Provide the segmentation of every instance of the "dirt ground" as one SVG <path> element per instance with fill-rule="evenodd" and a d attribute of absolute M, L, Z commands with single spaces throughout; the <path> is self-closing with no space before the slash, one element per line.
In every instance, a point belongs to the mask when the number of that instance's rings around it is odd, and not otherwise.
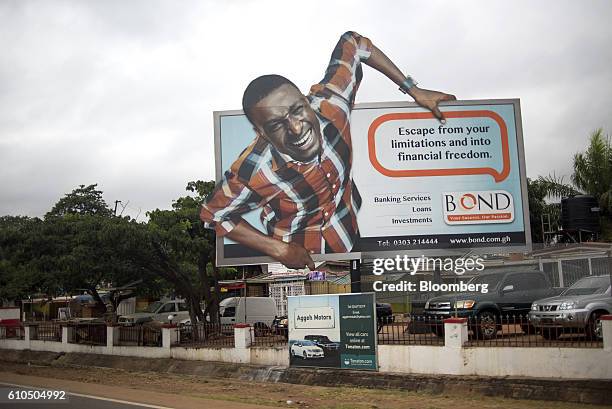
<path fill-rule="evenodd" d="M 400 409 L 507 409 L 530 408 L 571 409 L 580 408 L 597 409 L 605 406 L 559 402 L 516 400 L 477 396 L 453 396 L 424 394 L 394 390 L 380 390 L 340 387 L 324 387 L 276 383 L 264 383 L 208 378 L 192 376 L 147 372 L 130 372 L 122 370 L 102 368 L 62 368 L 3 363 L 0 369 L 0 380 L 7 382 L 27 379 L 19 375 L 67 381 L 65 385 L 81 385 L 80 394 L 87 385 L 93 395 L 105 385 L 110 390 L 120 391 L 119 387 L 126 391 L 116 399 L 128 399 L 125 395 L 138 396 L 147 396 L 141 392 L 174 394 L 178 397 L 212 399 L 219 403 L 218 407 L 228 408 L 233 407 L 232 402 L 243 408 L 242 403 L 272 407 L 285 407 L 321 409 L 325 408 L 342 409 L 374 409 L 379 408 Z"/>

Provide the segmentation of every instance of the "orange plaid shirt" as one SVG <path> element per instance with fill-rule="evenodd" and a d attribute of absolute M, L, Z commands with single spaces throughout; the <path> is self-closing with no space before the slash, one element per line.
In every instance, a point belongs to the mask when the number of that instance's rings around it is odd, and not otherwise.
<path fill-rule="evenodd" d="M 285 242 L 294 242 L 314 253 L 350 252 L 359 236 L 356 215 L 361 204 L 361 199 L 351 177 L 352 151 L 350 128 L 350 115 L 362 76 L 361 62 L 369 58 L 372 45 L 370 40 L 353 32 L 348 32 L 342 35 L 333 52 L 323 80 L 311 87 L 308 99 L 320 122 L 322 140 L 320 157 L 308 163 L 301 163 L 281 154 L 262 138 L 256 138 L 242 153 L 226 172 L 211 194 L 207 198 L 201 210 L 201 218 L 207 227 L 214 228 L 217 234 L 222 236 L 230 232 L 241 219 L 243 214 L 258 208 L 262 209 L 260 219 L 268 234 Z"/>

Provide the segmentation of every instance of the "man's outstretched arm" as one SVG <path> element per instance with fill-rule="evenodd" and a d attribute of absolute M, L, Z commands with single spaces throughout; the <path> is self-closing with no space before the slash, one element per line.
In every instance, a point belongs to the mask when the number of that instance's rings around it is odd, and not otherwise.
<path fill-rule="evenodd" d="M 438 103 L 442 101 L 450 101 L 456 99 L 454 95 L 448 94 L 441 92 L 423 89 L 420 88 L 415 85 L 410 86 L 412 82 L 406 81 L 409 77 L 405 76 L 399 69 L 387 56 L 387 55 L 374 45 L 372 45 L 370 57 L 364 63 L 380 72 L 386 76 L 392 81 L 406 91 L 414 99 L 417 104 L 431 111 L 440 121 L 444 121 L 444 118 L 438 107 Z"/>
<path fill-rule="evenodd" d="M 254 228 L 246 221 L 242 218 L 226 236 L 230 239 L 268 255 L 283 264 L 289 268 L 300 269 L 307 265 L 312 271 L 316 267 L 308 251 L 301 246 L 291 243 L 287 243 L 266 235 Z"/>
<path fill-rule="evenodd" d="M 373 45 L 371 40 L 357 33 L 349 31 L 343 34 L 334 49 L 323 80 L 312 88 L 311 92 L 320 93 L 322 88 L 326 88 L 330 91 L 342 97 L 344 101 L 348 102 L 351 110 L 355 99 L 355 94 L 361 79 L 361 64 L 364 63 L 380 72 L 396 84 L 405 92 L 412 96 L 417 104 L 431 111 L 441 121 L 445 120 L 438 108 L 438 103 L 442 101 L 456 100 L 455 96 L 445 93 L 418 88 L 409 76 L 404 75 L 398 67 L 380 49 Z"/>

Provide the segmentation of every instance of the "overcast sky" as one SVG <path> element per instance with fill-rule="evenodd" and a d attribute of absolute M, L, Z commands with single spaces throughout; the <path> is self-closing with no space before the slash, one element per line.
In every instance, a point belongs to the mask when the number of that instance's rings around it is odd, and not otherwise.
<path fill-rule="evenodd" d="M 61 196 L 81 184 L 98 183 L 109 206 L 117 199 L 128 205 L 124 212 L 143 221 L 146 210 L 170 207 L 172 200 L 183 194 L 187 181 L 214 178 L 213 132 L 212 113 L 216 110 L 239 109 L 243 89 L 252 78 L 274 72 L 291 78 L 304 92 L 321 78 L 332 49 L 341 33 L 350 29 L 367 36 L 401 68 L 415 77 L 422 87 L 452 92 L 460 99 L 521 98 L 528 177 L 554 173 L 570 177 L 572 156 L 586 146 L 589 133 L 599 127 L 612 134 L 612 1 L 350 1 L 83 1 L 56 1 L 0 0 L 0 214 L 43 216 Z M 402 101 L 396 86 L 368 67 L 356 102 Z"/>

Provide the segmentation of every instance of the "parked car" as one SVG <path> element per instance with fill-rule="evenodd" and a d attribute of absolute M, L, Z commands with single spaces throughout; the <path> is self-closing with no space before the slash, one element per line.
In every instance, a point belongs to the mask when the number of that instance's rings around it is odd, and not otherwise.
<path fill-rule="evenodd" d="M 272 329 L 275 335 L 283 335 L 285 339 L 288 339 L 288 318 L 285 314 L 285 316 L 275 317 L 272 324 Z"/>
<path fill-rule="evenodd" d="M 579 280 L 558 296 L 537 300 L 532 304 L 529 316 L 530 321 L 545 339 L 555 339 L 566 331 L 572 329 L 581 330 L 594 339 L 602 339 L 602 326 L 600 316 L 612 313 L 611 279 L 609 275 L 585 277 Z"/>
<path fill-rule="evenodd" d="M 230 324 L 245 323 L 253 325 L 256 337 L 264 334 L 268 329 L 272 328 L 272 324 L 277 315 L 277 311 L 276 304 L 273 298 L 267 297 L 230 297 L 221 301 L 219 305 L 221 320 L 221 324 Z"/>
<path fill-rule="evenodd" d="M 184 300 L 175 299 L 177 300 L 161 301 L 156 301 L 149 305 L 146 311 L 144 312 L 123 315 L 118 318 L 118 323 L 121 325 L 136 325 L 151 321 L 170 322 L 169 316 L 172 316 L 172 321 L 177 322 L 189 318 L 189 308 Z"/>
<path fill-rule="evenodd" d="M 322 348 L 316 345 L 312 341 L 306 340 L 300 340 L 292 344 L 290 348 L 290 355 L 293 357 L 300 357 L 304 359 L 315 358 L 324 358 L 324 352 Z"/>
<path fill-rule="evenodd" d="M 473 323 L 471 328 L 480 339 L 492 339 L 501 327 L 501 318 L 524 316 L 523 331 L 527 333 L 529 322 L 527 316 L 531 309 L 531 305 L 535 300 L 558 295 L 563 289 L 553 288 L 544 273 L 540 271 L 499 271 L 495 272 L 484 273 L 472 278 L 467 284 L 487 284 L 487 292 L 454 293 L 432 298 L 425 303 L 424 315 L 430 319 L 439 320 L 453 316 L 469 318 Z M 432 332 L 439 336 L 444 336 L 443 325 L 435 323 L 430 326 Z"/>
<path fill-rule="evenodd" d="M 335 351 L 339 350 L 340 343 L 331 341 L 327 336 L 321 335 L 307 335 L 303 338 L 306 340 L 311 341 L 317 346 L 321 348 L 325 351 Z"/>

